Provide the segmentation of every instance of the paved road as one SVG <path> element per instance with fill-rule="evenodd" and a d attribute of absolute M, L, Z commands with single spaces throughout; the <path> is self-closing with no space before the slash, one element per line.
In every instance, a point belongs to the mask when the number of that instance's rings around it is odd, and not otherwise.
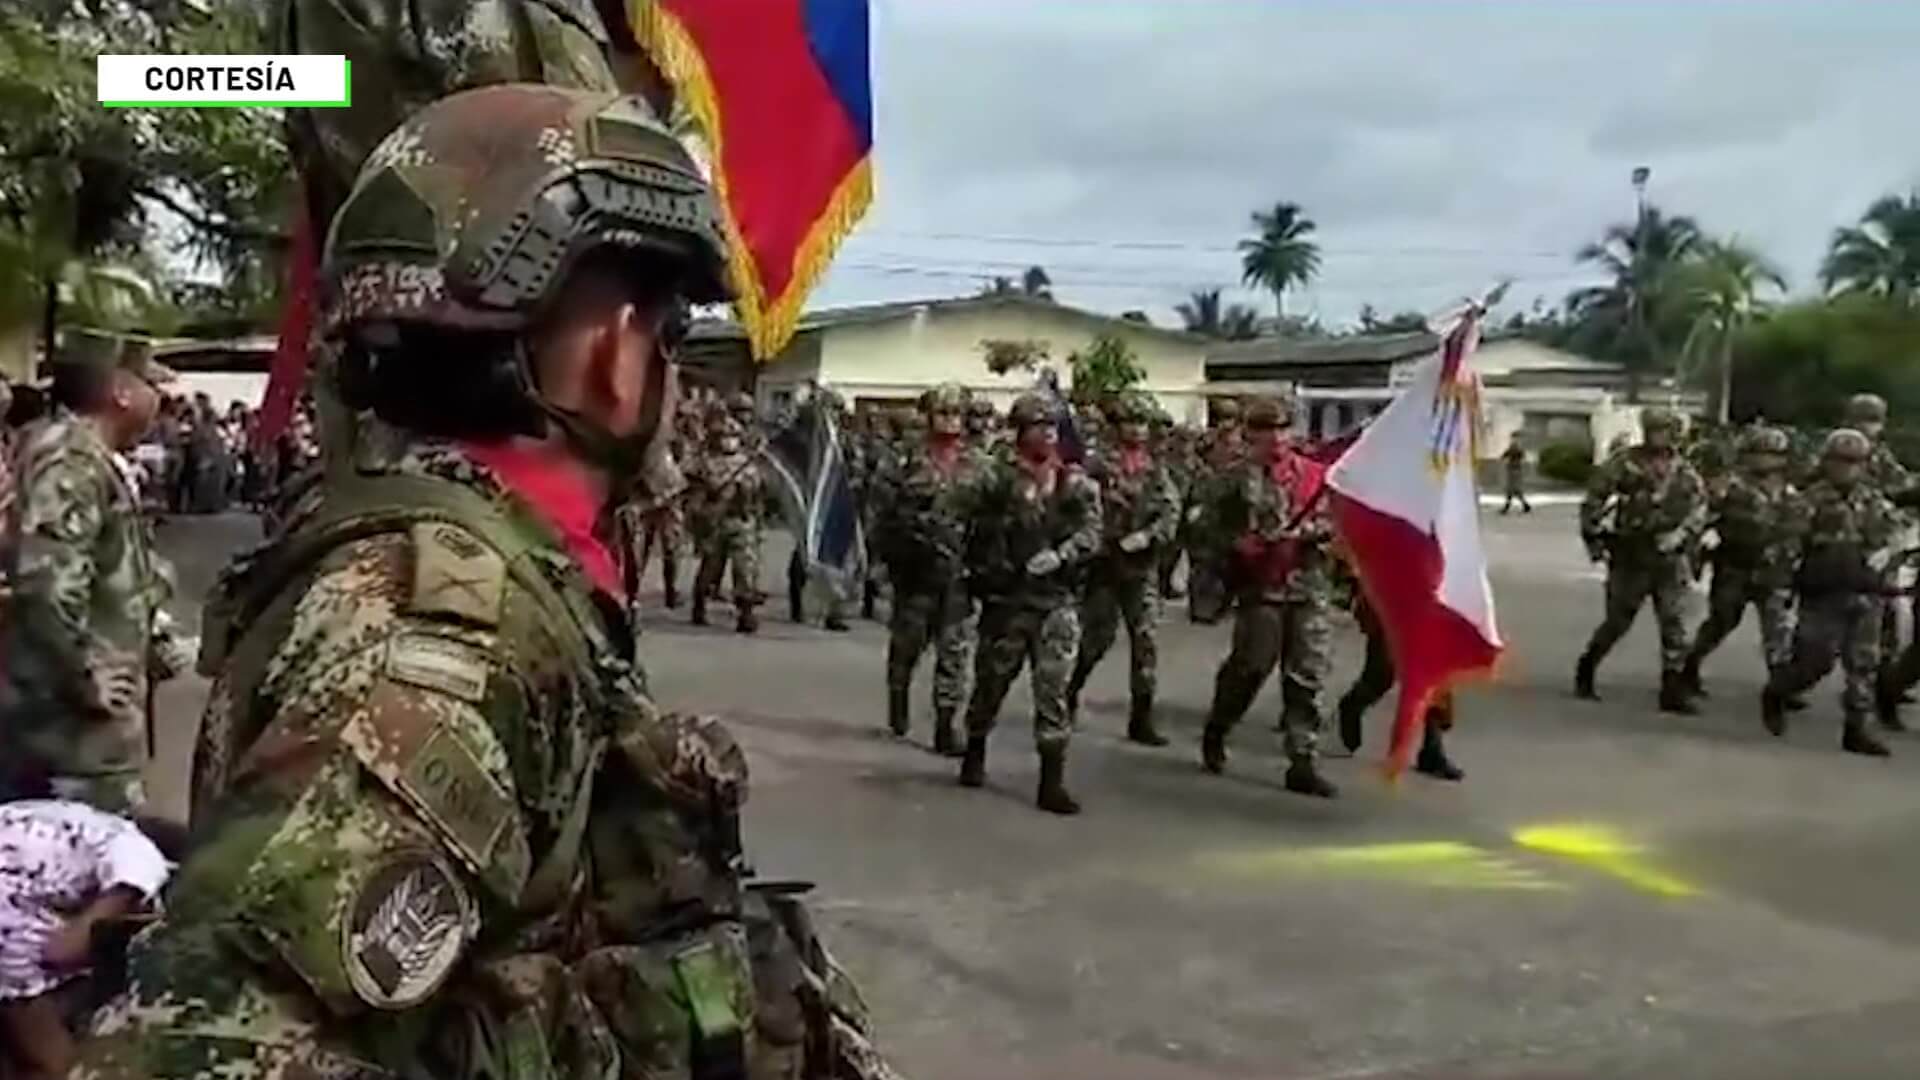
<path fill-rule="evenodd" d="M 1575 702 L 1566 689 L 1572 662 L 1598 613 L 1598 579 L 1581 561 L 1566 506 L 1491 522 L 1501 616 L 1513 647 L 1498 683 L 1465 695 L 1455 750 L 1471 775 L 1465 785 L 1380 781 L 1369 758 L 1329 762 L 1345 797 L 1322 804 L 1282 793 L 1272 686 L 1237 733 L 1228 777 L 1202 775 L 1195 746 L 1226 629 L 1165 624 L 1162 695 L 1175 746 L 1156 752 L 1123 743 L 1125 668 L 1113 657 L 1091 685 L 1070 771 L 1088 813 L 1066 821 L 1030 809 L 1035 772 L 1023 689 L 1009 701 L 984 792 L 957 789 L 950 764 L 925 752 L 925 690 L 911 745 L 881 736 L 883 630 L 868 622 L 842 637 L 772 619 L 754 640 L 665 619 L 648 628 L 649 668 L 665 701 L 730 716 L 755 768 L 747 841 L 763 874 L 815 879 L 831 940 L 867 988 L 889 1047 L 915 1078 L 1103 1077 L 1132 1080 L 1280 1077 L 1908 1077 L 1920 1072 L 1920 888 L 1920 739 L 1899 740 L 1888 763 L 1841 756 L 1831 682 L 1784 741 L 1764 736 L 1754 711 L 1761 671 L 1751 625 L 1709 663 L 1707 715 L 1677 720 L 1654 712 L 1655 644 L 1647 615 L 1602 672 L 1603 705 Z M 169 526 L 168 541 L 200 582 L 246 526 L 233 520 Z M 171 748 L 185 743 L 194 687 L 176 692 Z M 1358 660 L 1351 634 L 1342 648 L 1341 683 Z M 784 549 L 771 540 L 765 566 L 784 566 Z"/>

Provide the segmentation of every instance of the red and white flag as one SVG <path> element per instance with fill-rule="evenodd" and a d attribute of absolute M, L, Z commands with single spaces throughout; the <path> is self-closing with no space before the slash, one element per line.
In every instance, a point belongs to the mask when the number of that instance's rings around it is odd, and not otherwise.
<path fill-rule="evenodd" d="M 1366 593 L 1383 626 L 1398 674 L 1399 696 L 1388 759 L 1389 772 L 1398 772 L 1407 762 L 1431 699 L 1464 675 L 1491 671 L 1504 646 L 1497 628 L 1481 536 L 1475 466 L 1480 382 L 1467 363 L 1479 341 L 1481 320 L 1499 292 L 1472 303 L 1447 327 L 1439 354 L 1417 364 L 1407 385 L 1332 468 L 1328 479 L 1335 522 Z"/>

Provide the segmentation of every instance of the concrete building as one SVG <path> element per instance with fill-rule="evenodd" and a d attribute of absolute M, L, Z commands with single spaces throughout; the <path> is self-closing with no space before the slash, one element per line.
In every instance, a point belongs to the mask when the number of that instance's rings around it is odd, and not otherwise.
<path fill-rule="evenodd" d="M 829 309 L 807 314 L 789 347 L 753 374 L 752 385 L 763 408 L 779 408 L 803 397 L 814 382 L 834 389 L 855 406 L 910 402 L 930 387 L 946 381 L 959 382 L 1004 410 L 1016 396 L 1034 385 L 1035 373 L 1016 370 L 997 376 L 985 365 L 985 341 L 1033 342 L 1043 348 L 1064 389 L 1072 384 L 1066 358 L 1106 333 L 1125 341 L 1146 373 L 1143 385 L 1178 421 L 1198 423 L 1204 418 L 1206 340 L 1194 335 L 1021 296 L 984 296 Z M 745 338 L 731 323 L 701 323 L 690 340 L 687 354 L 699 380 L 723 389 L 739 383 L 726 375 L 732 365 L 745 363 Z M 734 360 L 724 358 L 730 344 Z"/>
<path fill-rule="evenodd" d="M 1620 434 L 1637 439 L 1641 409 L 1654 404 L 1695 413 L 1701 406 L 1699 394 L 1677 394 L 1670 386 L 1644 387 L 1639 405 L 1626 403 L 1626 374 L 1620 365 L 1586 358 L 1523 338 L 1495 336 L 1484 341 L 1472 361 L 1483 382 L 1482 454 L 1496 457 L 1518 433 L 1531 451 L 1552 443 L 1577 442 L 1590 446 L 1597 457 Z M 1439 340 L 1428 332 L 1417 332 L 1315 341 L 1264 339 L 1215 346 L 1207 361 L 1209 389 L 1217 393 L 1257 393 L 1291 389 L 1298 405 L 1297 430 L 1303 437 L 1320 438 L 1342 434 L 1383 409 L 1415 364 L 1437 352 Z"/>

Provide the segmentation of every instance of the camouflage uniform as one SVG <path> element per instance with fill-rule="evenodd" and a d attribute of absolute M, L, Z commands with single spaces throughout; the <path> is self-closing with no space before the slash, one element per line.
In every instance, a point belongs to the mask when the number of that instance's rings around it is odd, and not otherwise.
<path fill-rule="evenodd" d="M 1760 621 L 1763 657 L 1770 671 L 1786 662 L 1792 646 L 1792 580 L 1798 555 L 1787 511 L 1798 495 L 1781 470 L 1768 462 L 1764 468 L 1751 467 L 1730 477 L 1710 506 L 1709 526 L 1717 532 L 1720 541 L 1712 556 L 1713 573 L 1706 620 L 1701 625 L 1686 660 L 1685 679 L 1690 691 L 1698 693 L 1701 662 L 1738 626 L 1749 604 L 1757 610 Z M 1782 468 L 1788 443 L 1783 432 L 1769 430 L 1749 434 L 1746 453 L 1779 456 Z"/>
<path fill-rule="evenodd" d="M 637 601 L 646 572 L 656 553 L 660 558 L 665 607 L 672 609 L 678 606 L 678 563 L 683 533 L 683 502 L 686 492 L 686 478 L 679 466 L 676 456 L 671 450 L 663 460 L 663 467 L 639 483 L 633 498 L 619 508 L 620 534 L 627 543 L 625 575 L 630 598 Z"/>
<path fill-rule="evenodd" d="M 1817 684 L 1839 659 L 1845 673 L 1843 749 L 1883 757 L 1888 751 L 1865 727 L 1865 720 L 1875 703 L 1875 683 L 1880 663 L 1880 626 L 1890 582 L 1891 546 L 1899 526 L 1895 508 L 1876 487 L 1857 474 L 1839 479 L 1830 474 L 1814 482 L 1790 504 L 1791 527 L 1798 542 L 1800 561 L 1798 584 L 1800 610 L 1790 660 L 1775 672 L 1763 697 L 1763 720 L 1774 735 L 1784 732 L 1784 702 Z M 1828 436 L 1824 457 L 1829 466 L 1863 466 L 1871 455 L 1868 437 L 1852 429 L 1839 429 Z"/>
<path fill-rule="evenodd" d="M 1072 728 L 1066 697 L 1080 639 L 1076 602 L 1083 570 L 1101 546 L 1102 507 L 1099 489 L 1080 469 L 1057 463 L 1035 467 L 1024 461 L 990 463 L 969 494 L 966 505 L 970 521 L 966 553 L 969 587 L 982 603 L 974 687 L 967 711 L 968 743 L 960 781 L 972 787 L 983 783 L 986 745 L 1005 696 L 1022 666 L 1031 664 L 1035 738 L 1043 766 L 1038 803 L 1045 809 L 1068 814 L 1079 810 L 1064 788 L 1064 759 Z M 1052 424 L 1052 403 L 1039 394 L 1028 394 L 1016 401 L 1009 418 L 1014 436 Z"/>
<path fill-rule="evenodd" d="M 1206 624 L 1214 623 L 1226 612 L 1228 597 L 1223 575 L 1230 557 L 1229 548 L 1234 539 L 1230 528 L 1213 518 L 1214 509 L 1224 504 L 1238 484 L 1246 453 L 1239 425 L 1239 404 L 1230 399 L 1215 404 L 1215 426 L 1203 437 L 1197 466 L 1185 500 L 1189 566 L 1189 610 L 1191 621 Z"/>
<path fill-rule="evenodd" d="M 1178 500 L 1170 470 L 1141 444 L 1129 447 L 1124 436 L 1127 426 L 1145 426 L 1149 414 L 1144 400 L 1123 401 L 1115 420 L 1122 432 L 1121 442 L 1091 462 L 1090 475 L 1100 488 L 1103 513 L 1103 547 L 1091 566 L 1080 614 L 1082 636 L 1068 693 L 1071 711 L 1077 720 L 1079 696 L 1093 670 L 1112 646 L 1123 620 L 1129 636 L 1130 739 L 1149 745 L 1164 745 L 1166 740 L 1155 731 L 1152 714 L 1157 688 L 1157 627 L 1161 606 L 1157 580 L 1163 550 L 1172 542 L 1178 523 Z"/>
<path fill-rule="evenodd" d="M 1286 782 L 1291 790 L 1331 796 L 1335 789 L 1316 774 L 1315 762 L 1322 719 L 1321 694 L 1330 668 L 1335 557 L 1331 552 L 1332 522 L 1324 500 L 1318 498 L 1312 478 L 1316 467 L 1290 449 L 1281 449 L 1272 460 L 1257 460 L 1251 453 L 1210 513 L 1223 535 L 1231 536 L 1240 585 L 1231 652 L 1218 670 L 1203 747 L 1203 759 L 1210 772 L 1223 771 L 1226 760 L 1225 741 L 1278 663 L 1282 672 L 1284 746 L 1291 763 Z M 1248 428 L 1268 432 L 1276 441 L 1285 425 L 1285 405 L 1268 398 L 1249 408 Z"/>
<path fill-rule="evenodd" d="M 966 591 L 965 552 L 970 499 L 987 466 L 984 457 L 957 440 L 940 452 L 929 442 L 902 452 L 875 485 L 876 540 L 893 586 L 886 667 L 889 728 L 898 736 L 910 731 L 910 688 L 915 668 L 930 642 L 936 650 L 932 688 L 936 749 L 945 754 L 959 751 L 953 723 L 969 692 L 969 665 L 974 661 L 975 631 L 971 599 Z M 928 406 L 952 413 L 965 409 L 965 393 L 957 386 L 940 387 Z"/>
<path fill-rule="evenodd" d="M 737 612 L 737 629 L 743 633 L 754 633 L 758 624 L 755 609 L 761 601 L 759 557 L 762 535 L 765 492 L 758 456 L 743 447 L 722 449 L 722 440 L 741 438 L 742 430 L 731 417 L 719 417 L 714 426 L 708 453 L 702 458 L 697 472 L 689 478 L 689 498 L 695 517 L 702 522 L 701 559 L 694 586 L 692 622 L 704 626 L 707 598 L 716 588 L 726 565 L 732 565 L 733 602 Z"/>
<path fill-rule="evenodd" d="M 1517 500 L 1523 513 L 1531 513 L 1531 506 L 1525 495 L 1526 451 L 1515 439 L 1502 454 L 1504 477 L 1504 499 L 1500 514 L 1507 514 Z"/>
<path fill-rule="evenodd" d="M 1580 532 L 1592 558 L 1607 560 L 1605 617 L 1592 636 L 1579 661 L 1575 679 L 1580 696 L 1593 697 L 1592 681 L 1602 659 L 1627 631 L 1641 606 L 1651 597 L 1658 620 L 1662 668 L 1662 707 L 1670 711 L 1690 711 L 1682 674 L 1688 646 L 1682 612 L 1689 578 L 1687 555 L 1706 520 L 1706 493 L 1700 476 L 1678 452 L 1640 444 L 1613 455 L 1596 471 L 1580 510 Z M 1677 419 L 1650 411 L 1644 422 L 1649 430 L 1676 430 Z"/>
<path fill-rule="evenodd" d="M 1186 547 L 1187 532 L 1186 517 L 1187 501 L 1195 470 L 1190 445 L 1181 429 L 1174 426 L 1165 411 L 1158 411 L 1154 423 L 1154 443 L 1156 455 L 1167 467 L 1174 489 L 1178 516 L 1173 539 L 1162 550 L 1158 572 L 1158 586 L 1163 601 L 1183 599 L 1186 593 L 1175 584 L 1176 572 Z"/>
<path fill-rule="evenodd" d="M 144 809 L 143 769 L 151 751 L 151 683 L 174 676 L 187 661 L 161 610 L 172 593 L 171 570 L 155 551 L 137 498 L 94 420 L 57 407 L 52 415 L 24 430 L 14 456 L 19 495 L 7 528 L 11 594 L 0 617 L 4 662 L 0 662 L 0 799 L 48 793 L 127 817 Z M 154 381 L 171 374 L 149 361 L 143 345 L 70 330 L 69 353 L 61 362 L 106 367 L 121 364 Z"/>
<path fill-rule="evenodd" d="M 89 1080 L 203 1077 L 383 1080 L 389 1077 L 891 1077 L 866 1040 L 856 994 L 814 941 L 795 898 L 743 886 L 738 815 L 747 788 L 744 755 L 716 721 L 667 713 L 652 700 L 628 627 L 542 509 L 512 493 L 467 447 L 411 438 L 311 491 L 276 541 L 230 568 L 209 608 L 204 667 L 217 674 L 195 754 L 195 850 L 175 879 L 165 918 L 133 942 L 127 991 L 102 1011 L 76 1076 Z M 377 348 L 366 327 L 391 321 L 514 336 L 562 283 L 519 270 L 564 264 L 611 243 L 643 243 L 680 264 L 687 301 L 721 300 L 720 229 L 697 169 L 652 117 L 628 103 L 526 86 L 463 93 L 422 111 L 377 152 L 329 241 L 326 332 Z M 624 479 L 641 433 L 617 438 L 528 394 L 527 401 L 564 426 L 572 453 Z"/>

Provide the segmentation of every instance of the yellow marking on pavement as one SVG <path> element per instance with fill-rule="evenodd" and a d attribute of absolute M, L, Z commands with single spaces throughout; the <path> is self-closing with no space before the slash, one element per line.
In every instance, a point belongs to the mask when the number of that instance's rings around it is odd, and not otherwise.
<path fill-rule="evenodd" d="M 1215 853 L 1199 856 L 1204 865 L 1224 872 L 1247 875 L 1303 873 L 1396 880 L 1427 887 L 1457 889 L 1558 890 L 1568 887 L 1504 856 L 1473 845 L 1452 841 L 1421 841 Z"/>
<path fill-rule="evenodd" d="M 1524 849 L 1573 861 L 1616 877 L 1640 889 L 1665 897 L 1679 898 L 1697 896 L 1702 889 L 1653 865 L 1645 858 L 1645 847 L 1634 843 L 1617 831 L 1604 825 L 1578 823 L 1534 826 L 1515 830 L 1513 841 Z"/>

